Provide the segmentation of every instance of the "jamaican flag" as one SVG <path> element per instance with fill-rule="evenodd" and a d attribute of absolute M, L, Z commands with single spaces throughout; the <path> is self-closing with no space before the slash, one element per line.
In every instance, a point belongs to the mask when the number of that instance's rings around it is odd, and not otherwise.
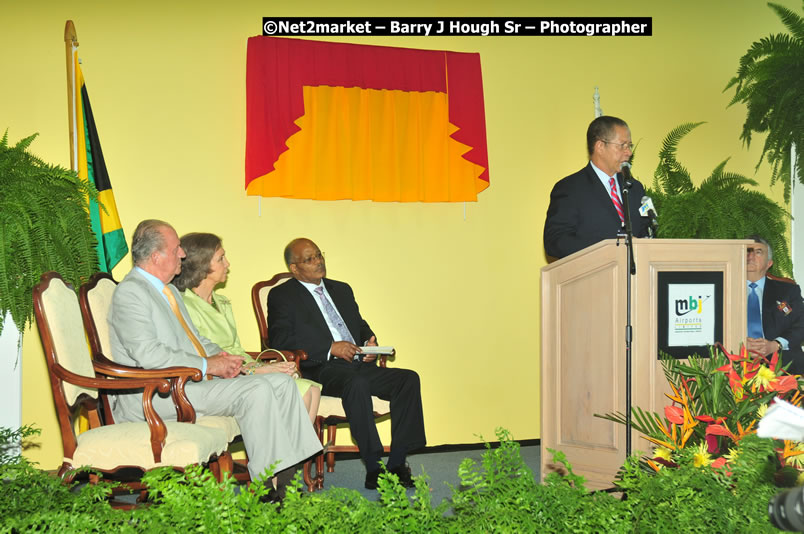
<path fill-rule="evenodd" d="M 110 181 L 106 167 L 86 87 L 79 63 L 75 60 L 75 112 L 77 171 L 80 178 L 92 182 L 99 192 L 99 203 L 91 200 L 90 207 L 91 224 L 98 241 L 97 249 L 100 271 L 111 272 L 112 268 L 127 254 L 128 248 L 121 225 Z"/>

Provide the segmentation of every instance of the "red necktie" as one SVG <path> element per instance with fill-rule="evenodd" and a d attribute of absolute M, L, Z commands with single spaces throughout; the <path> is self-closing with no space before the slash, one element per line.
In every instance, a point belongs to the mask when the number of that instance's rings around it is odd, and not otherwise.
<path fill-rule="evenodd" d="M 617 193 L 616 185 L 616 181 L 614 177 L 611 177 L 609 182 L 611 197 L 614 206 L 617 211 L 621 221 L 622 222 L 626 221 L 625 220 L 623 207 Z"/>

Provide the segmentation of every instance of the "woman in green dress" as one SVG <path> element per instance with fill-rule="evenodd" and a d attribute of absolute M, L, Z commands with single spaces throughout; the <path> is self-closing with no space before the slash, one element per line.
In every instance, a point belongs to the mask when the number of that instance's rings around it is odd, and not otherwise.
<path fill-rule="evenodd" d="M 183 299 L 191 319 L 201 335 L 215 343 L 228 353 L 242 356 L 245 361 L 242 372 L 246 374 L 280 372 L 295 376 L 297 386 L 304 401 L 312 422 L 314 422 L 320 401 L 321 385 L 315 382 L 298 377 L 296 366 L 293 362 L 282 361 L 270 364 L 264 364 L 250 357 L 240 344 L 230 300 L 213 289 L 227 280 L 229 264 L 220 238 L 214 234 L 204 233 L 190 233 L 181 237 L 181 245 L 187 255 L 182 261 L 181 273 L 174 278 L 172 282 L 183 294 Z"/>

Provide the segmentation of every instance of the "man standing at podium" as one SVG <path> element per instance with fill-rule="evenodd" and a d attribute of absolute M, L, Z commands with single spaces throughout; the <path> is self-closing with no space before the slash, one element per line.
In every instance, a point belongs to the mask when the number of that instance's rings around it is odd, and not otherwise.
<path fill-rule="evenodd" d="M 616 237 L 624 226 L 625 214 L 622 191 L 624 179 L 620 171 L 623 163 L 629 161 L 633 148 L 630 130 L 622 119 L 609 116 L 601 116 L 592 121 L 587 130 L 587 148 L 590 160 L 584 168 L 556 183 L 552 191 L 544 229 L 544 244 L 547 255 L 557 258 L 564 257 L 602 240 Z M 639 205 L 646 191 L 639 181 L 633 179 L 630 191 L 630 210 L 633 235 L 637 237 L 646 237 L 648 232 L 648 219 L 639 215 Z"/>
<path fill-rule="evenodd" d="M 801 344 L 804 339 L 804 304 L 799 286 L 791 281 L 771 279 L 765 275 L 773 263 L 772 256 L 772 248 L 766 240 L 758 236 L 748 236 L 756 243 L 747 249 L 747 333 L 746 348 L 762 355 L 769 355 L 778 350 L 784 365 L 791 363 L 788 372 L 795 374 L 804 374 L 804 353 L 801 348 Z"/>

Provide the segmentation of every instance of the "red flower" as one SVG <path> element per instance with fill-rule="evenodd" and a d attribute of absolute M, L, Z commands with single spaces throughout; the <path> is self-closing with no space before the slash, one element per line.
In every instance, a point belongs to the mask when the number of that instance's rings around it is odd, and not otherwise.
<path fill-rule="evenodd" d="M 798 384 L 796 375 L 786 375 L 778 378 L 769 384 L 767 390 L 771 391 L 775 391 L 782 394 L 788 391 L 793 390 L 798 388 Z"/>
<path fill-rule="evenodd" d="M 683 409 L 681 407 L 673 406 L 665 406 L 665 417 L 672 423 L 682 425 L 684 421 Z"/>
<path fill-rule="evenodd" d="M 678 464 L 670 460 L 667 460 L 661 457 L 657 456 L 653 458 L 653 461 L 663 465 L 669 467 L 675 468 L 678 467 Z"/>
<path fill-rule="evenodd" d="M 707 444 L 707 452 L 710 454 L 715 454 L 719 453 L 719 447 L 716 435 L 708 434 L 704 437 Z"/>
<path fill-rule="evenodd" d="M 721 424 L 709 424 L 706 429 L 706 433 L 707 437 L 712 436 L 726 436 L 735 439 L 734 434 L 725 426 Z"/>
<path fill-rule="evenodd" d="M 711 464 L 710 464 L 712 468 L 719 468 L 723 467 L 726 463 L 726 459 L 724 457 L 720 457 Z"/>
<path fill-rule="evenodd" d="M 708 415 L 699 415 L 694 418 L 700 421 L 711 423 L 716 423 L 718 424 L 723 422 L 726 418 L 724 417 L 719 417 L 717 420 L 712 417 Z"/>

